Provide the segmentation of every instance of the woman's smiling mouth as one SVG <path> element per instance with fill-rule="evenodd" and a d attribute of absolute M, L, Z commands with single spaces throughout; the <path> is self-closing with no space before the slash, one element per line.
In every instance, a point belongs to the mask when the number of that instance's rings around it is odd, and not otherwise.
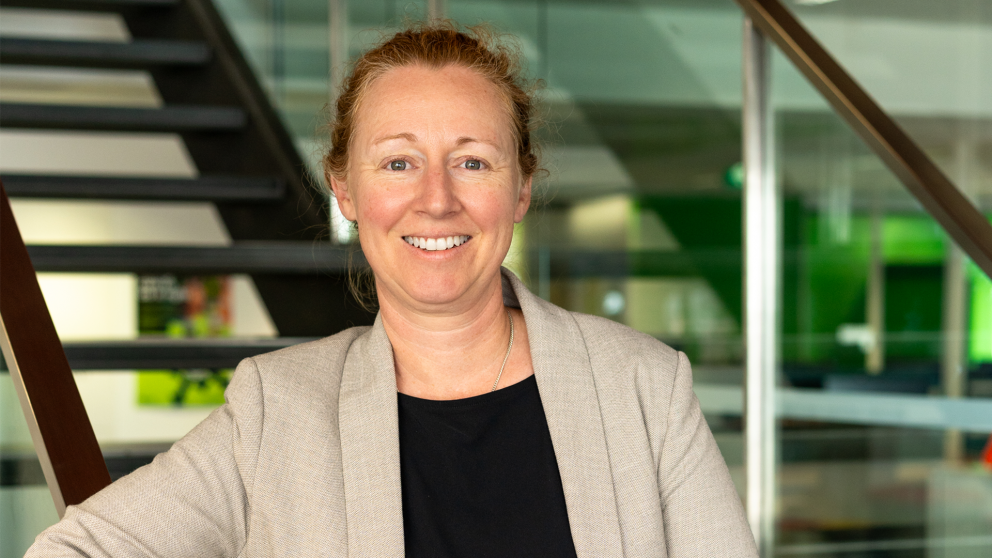
<path fill-rule="evenodd" d="M 452 236 L 436 238 L 432 238 L 408 236 L 404 236 L 403 239 L 412 246 L 428 251 L 443 251 L 460 245 L 468 241 L 471 237 L 467 235 L 461 235 L 457 236 Z"/>

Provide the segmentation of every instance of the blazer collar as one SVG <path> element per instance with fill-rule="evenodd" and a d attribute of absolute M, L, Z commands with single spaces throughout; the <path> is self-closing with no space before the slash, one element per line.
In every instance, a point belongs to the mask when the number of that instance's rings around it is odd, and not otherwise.
<path fill-rule="evenodd" d="M 567 312 L 531 294 L 515 275 L 503 268 L 503 293 L 505 305 L 520 308 L 526 319 L 534 370 L 560 471 L 572 536 L 579 558 L 623 556 L 615 494 L 601 413 L 587 349 L 575 319 Z M 396 389 L 392 349 L 379 317 L 372 328 L 353 345 L 348 355 L 343 372 L 339 403 L 339 419 L 350 557 L 390 557 L 403 555 L 403 528 Z"/>

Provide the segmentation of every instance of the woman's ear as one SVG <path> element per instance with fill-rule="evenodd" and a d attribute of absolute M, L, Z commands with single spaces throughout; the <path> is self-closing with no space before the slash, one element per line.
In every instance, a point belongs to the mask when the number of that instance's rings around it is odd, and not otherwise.
<path fill-rule="evenodd" d="M 346 182 L 337 178 L 332 176 L 328 176 L 332 191 L 337 201 L 339 209 L 344 217 L 350 221 L 356 221 L 357 219 L 354 202 L 352 198 L 351 193 Z"/>
<path fill-rule="evenodd" d="M 518 223 L 522 221 L 529 208 L 531 202 L 532 190 L 532 177 L 528 177 L 524 182 L 520 190 L 514 216 L 514 222 Z"/>

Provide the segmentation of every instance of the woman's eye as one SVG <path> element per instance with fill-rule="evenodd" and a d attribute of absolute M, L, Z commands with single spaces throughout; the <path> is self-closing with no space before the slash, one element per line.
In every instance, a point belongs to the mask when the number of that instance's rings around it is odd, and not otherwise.
<path fill-rule="evenodd" d="M 406 161 L 400 160 L 394 160 L 389 163 L 389 169 L 395 171 L 400 171 L 407 170 L 408 164 Z"/>
<path fill-rule="evenodd" d="M 471 159 L 464 162 L 464 164 L 466 169 L 471 170 L 481 170 L 483 165 L 482 161 Z"/>

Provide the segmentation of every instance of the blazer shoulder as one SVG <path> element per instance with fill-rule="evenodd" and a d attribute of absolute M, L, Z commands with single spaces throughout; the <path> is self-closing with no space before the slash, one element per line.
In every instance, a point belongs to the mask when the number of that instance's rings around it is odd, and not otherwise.
<path fill-rule="evenodd" d="M 674 365 L 679 361 L 679 352 L 654 337 L 612 320 L 596 316 L 571 312 L 578 325 L 590 354 L 590 358 L 605 356 L 623 362 L 646 359 L 652 362 L 670 362 Z"/>
<path fill-rule="evenodd" d="M 607 394 L 623 397 L 623 393 L 637 394 L 643 405 L 669 400 L 680 367 L 688 365 L 685 355 L 653 337 L 622 324 L 604 318 L 576 313 L 572 313 L 582 334 L 598 389 Z"/>

